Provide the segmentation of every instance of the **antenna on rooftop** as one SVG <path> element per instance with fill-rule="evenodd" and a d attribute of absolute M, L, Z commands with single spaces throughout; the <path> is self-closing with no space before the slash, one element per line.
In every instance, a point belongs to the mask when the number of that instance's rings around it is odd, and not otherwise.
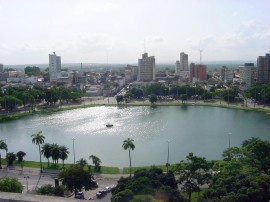
<path fill-rule="evenodd" d="M 202 63 L 202 50 L 200 50 L 200 66 Z"/>

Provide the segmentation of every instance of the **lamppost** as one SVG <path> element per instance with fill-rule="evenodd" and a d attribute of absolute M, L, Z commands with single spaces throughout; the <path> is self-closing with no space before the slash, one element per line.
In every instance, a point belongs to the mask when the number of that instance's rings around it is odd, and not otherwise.
<path fill-rule="evenodd" d="M 28 191 L 28 179 L 31 177 L 27 176 L 24 176 L 25 180 L 26 178 L 27 188 L 27 193 Z"/>
<path fill-rule="evenodd" d="M 169 145 L 171 141 L 167 140 L 168 145 L 167 152 L 167 161 L 166 165 L 167 169 L 167 173 L 168 173 L 169 165 L 170 167 L 169 160 Z"/>
<path fill-rule="evenodd" d="M 74 165 L 75 163 L 75 153 L 74 144 L 75 138 L 72 138 L 73 142 L 73 149 L 74 161 Z"/>
<path fill-rule="evenodd" d="M 229 146 L 230 149 L 230 137 L 232 133 L 228 133 Z"/>

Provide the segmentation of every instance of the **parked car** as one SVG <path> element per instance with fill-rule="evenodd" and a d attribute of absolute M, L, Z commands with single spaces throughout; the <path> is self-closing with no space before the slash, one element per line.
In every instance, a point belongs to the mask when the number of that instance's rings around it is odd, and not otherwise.
<path fill-rule="evenodd" d="M 84 193 L 82 192 L 76 192 L 75 194 L 75 198 L 80 199 L 86 199 L 84 197 Z"/>

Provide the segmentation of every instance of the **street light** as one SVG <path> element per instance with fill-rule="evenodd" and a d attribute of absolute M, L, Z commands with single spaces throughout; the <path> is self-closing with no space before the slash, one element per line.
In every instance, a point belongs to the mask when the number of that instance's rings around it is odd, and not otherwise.
<path fill-rule="evenodd" d="M 73 142 L 73 149 L 74 161 L 74 165 L 75 163 L 75 153 L 74 144 L 75 138 L 72 138 Z"/>
<path fill-rule="evenodd" d="M 25 180 L 26 178 L 27 188 L 27 193 L 28 191 L 28 179 L 31 177 L 27 176 L 24 176 Z"/>
<path fill-rule="evenodd" d="M 167 156 L 167 161 L 166 165 L 167 169 L 167 173 L 168 173 L 169 165 L 170 167 L 169 160 L 169 145 L 171 141 L 167 140 L 168 145 Z"/>
<path fill-rule="evenodd" d="M 230 149 L 230 137 L 232 133 L 228 133 L 229 146 Z"/>

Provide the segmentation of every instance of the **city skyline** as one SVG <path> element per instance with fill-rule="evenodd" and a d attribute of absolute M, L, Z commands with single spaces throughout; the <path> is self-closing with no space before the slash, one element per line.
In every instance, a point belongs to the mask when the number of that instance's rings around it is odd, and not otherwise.
<path fill-rule="evenodd" d="M 270 26 L 266 20 L 270 18 L 270 14 L 267 9 L 270 4 L 267 0 L 254 1 L 250 0 L 227 0 L 215 1 L 211 0 L 201 1 L 197 0 L 183 1 L 170 0 L 165 2 L 161 0 L 155 1 L 151 0 L 147 1 L 123 1 L 119 0 L 111 1 L 106 0 L 94 1 L 71 1 L 58 0 L 38 1 L 28 0 L 23 2 L 18 0 L 6 1 L 0 0 L 0 21 L 2 28 L 0 34 L 0 63 L 5 65 L 20 64 L 48 64 L 48 53 L 57 52 L 63 59 L 64 63 L 135 63 L 143 52 L 147 52 L 155 57 L 158 63 L 172 63 L 179 59 L 179 53 L 184 52 L 188 54 L 190 63 L 200 61 L 200 50 L 202 50 L 202 61 L 251 60 L 256 60 L 258 56 L 268 53 L 270 49 Z"/>

